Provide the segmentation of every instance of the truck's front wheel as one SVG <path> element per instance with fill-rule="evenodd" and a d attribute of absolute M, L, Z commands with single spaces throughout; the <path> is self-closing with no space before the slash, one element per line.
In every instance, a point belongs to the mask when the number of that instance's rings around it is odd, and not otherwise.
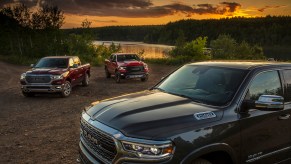
<path fill-rule="evenodd" d="M 23 92 L 22 90 L 22 94 L 26 97 L 34 97 L 36 95 L 33 93 L 27 92 Z"/>
<path fill-rule="evenodd" d="M 88 73 L 85 73 L 84 80 L 83 78 L 82 85 L 84 86 L 88 86 L 89 84 L 89 77 Z"/>
<path fill-rule="evenodd" d="M 67 80 L 64 84 L 64 86 L 61 93 L 62 97 L 67 97 L 71 94 L 72 88 L 71 83 L 68 81 Z"/>
<path fill-rule="evenodd" d="M 120 83 L 121 79 L 121 76 L 119 72 L 116 72 L 115 75 L 115 79 L 116 83 Z"/>

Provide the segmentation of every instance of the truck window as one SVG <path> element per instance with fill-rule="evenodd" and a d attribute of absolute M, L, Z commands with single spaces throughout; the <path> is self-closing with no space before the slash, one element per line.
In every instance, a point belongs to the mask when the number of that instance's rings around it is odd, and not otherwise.
<path fill-rule="evenodd" d="M 79 67 L 81 64 L 81 63 L 78 57 L 75 57 L 74 60 L 74 64 L 77 64 Z"/>
<path fill-rule="evenodd" d="M 284 96 L 285 102 L 291 102 L 291 70 L 284 70 L 283 73 L 285 81 L 285 98 Z"/>
<path fill-rule="evenodd" d="M 279 76 L 278 73 L 278 71 L 267 71 L 269 72 L 264 72 L 257 75 L 256 76 L 253 80 L 249 88 L 249 90 L 246 99 L 253 100 L 258 100 L 261 95 L 281 95 L 282 97 L 282 89 Z"/>
<path fill-rule="evenodd" d="M 181 68 L 172 74 L 156 87 L 155 88 L 164 92 L 171 94 L 187 97 L 193 100 L 206 104 L 220 106 L 225 105 L 231 101 L 238 88 L 242 82 L 247 72 L 246 70 L 235 69 L 231 68 L 225 68 L 219 67 L 198 65 L 196 66 L 186 65 Z"/>
<path fill-rule="evenodd" d="M 73 67 L 74 63 L 73 59 L 71 57 L 69 60 L 69 67 Z"/>

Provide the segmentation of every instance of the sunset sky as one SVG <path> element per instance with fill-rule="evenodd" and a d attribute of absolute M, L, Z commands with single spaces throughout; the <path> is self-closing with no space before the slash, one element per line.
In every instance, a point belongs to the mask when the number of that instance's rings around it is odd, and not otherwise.
<path fill-rule="evenodd" d="M 291 0 L 230 0 L 232 1 L 224 0 L 219 1 L 217 0 L 0 0 L 0 8 L 18 3 L 25 3 L 29 8 L 35 9 L 44 4 L 56 5 L 64 12 L 65 18 L 65 23 L 62 28 L 69 28 L 80 27 L 82 21 L 86 19 L 91 22 L 92 22 L 91 27 L 124 25 L 148 25 L 165 24 L 171 21 L 175 21 L 183 19 L 206 19 L 215 18 L 215 19 L 228 17 L 239 16 L 251 17 L 271 15 L 291 15 Z"/>

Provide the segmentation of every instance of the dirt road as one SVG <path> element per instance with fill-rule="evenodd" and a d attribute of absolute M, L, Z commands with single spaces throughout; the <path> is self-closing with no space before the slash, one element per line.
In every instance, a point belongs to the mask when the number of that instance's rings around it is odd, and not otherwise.
<path fill-rule="evenodd" d="M 79 124 L 80 113 L 84 107 L 89 105 L 91 102 L 127 93 L 145 90 L 156 83 L 164 76 L 177 67 L 154 65 L 149 65 L 151 73 L 149 81 L 145 82 L 141 82 L 137 80 L 126 81 L 116 85 L 114 79 L 106 79 L 102 67 L 93 67 L 91 70 L 90 86 L 86 87 L 78 86 L 74 88 L 71 96 L 67 98 L 61 98 L 57 95 L 46 94 L 31 98 L 26 98 L 21 94 L 19 82 L 20 74 L 26 71 L 29 67 L 13 65 L 0 62 L 0 148 L 0 163 L 75 163 L 78 156 Z"/>

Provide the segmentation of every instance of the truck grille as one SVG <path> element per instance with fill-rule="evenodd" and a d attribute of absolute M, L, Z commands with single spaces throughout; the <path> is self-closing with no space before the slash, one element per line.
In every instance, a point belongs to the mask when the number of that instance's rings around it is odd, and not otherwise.
<path fill-rule="evenodd" d="M 97 155 L 103 159 L 104 159 L 110 163 L 112 162 L 115 157 L 117 153 L 116 146 L 114 141 L 111 137 L 100 130 L 95 128 L 96 127 L 92 127 L 92 125 L 88 124 L 85 120 L 81 119 L 81 128 L 83 133 L 82 134 L 83 137 L 86 145 L 90 147 Z"/>
<path fill-rule="evenodd" d="M 144 71 L 144 67 L 142 66 L 129 66 L 128 68 L 127 66 L 127 71 L 130 72 L 143 72 Z"/>
<path fill-rule="evenodd" d="M 25 78 L 28 83 L 49 83 L 51 81 L 51 77 L 47 75 L 27 75 L 26 78 Z"/>

